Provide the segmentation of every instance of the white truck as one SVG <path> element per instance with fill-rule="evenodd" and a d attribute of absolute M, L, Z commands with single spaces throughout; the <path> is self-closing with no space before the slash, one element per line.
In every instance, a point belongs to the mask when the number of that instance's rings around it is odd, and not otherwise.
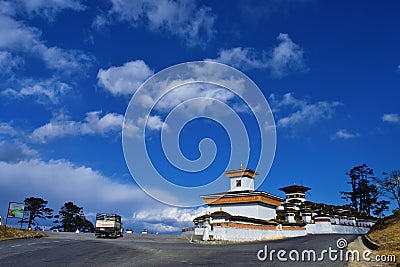
<path fill-rule="evenodd" d="M 123 229 L 122 225 L 121 216 L 117 214 L 98 213 L 96 216 L 95 235 L 97 237 L 110 237 L 114 238 L 119 237 L 123 237 Z"/>

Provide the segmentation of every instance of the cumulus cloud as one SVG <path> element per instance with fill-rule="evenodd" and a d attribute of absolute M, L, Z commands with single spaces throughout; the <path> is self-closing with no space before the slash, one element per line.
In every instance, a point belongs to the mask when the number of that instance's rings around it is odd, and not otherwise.
<path fill-rule="evenodd" d="M 130 110 L 135 112 L 135 119 L 125 122 L 125 134 L 138 137 L 143 136 L 138 132 L 146 127 L 151 130 L 172 129 L 169 126 L 170 122 L 176 123 L 184 118 L 188 119 L 197 116 L 213 116 L 213 118 L 226 118 L 233 115 L 232 110 L 236 112 L 244 113 L 250 110 L 239 96 L 242 95 L 250 94 L 245 85 L 246 81 L 241 77 L 236 77 L 231 75 L 227 75 L 226 70 L 221 71 L 220 64 L 215 64 L 208 62 L 200 62 L 196 65 L 182 66 L 181 72 L 175 72 L 172 76 L 164 77 L 163 74 L 156 76 L 142 89 L 135 92 Z M 120 71 L 124 73 L 125 65 L 121 67 L 115 67 L 115 71 Z M 168 122 L 164 121 L 167 117 L 171 120 Z M 202 81 L 213 81 L 210 83 L 200 82 Z M 127 79 L 120 79 L 125 82 Z M 151 110 L 150 115 L 147 111 Z M 175 119 L 170 119 L 175 116 Z"/>
<path fill-rule="evenodd" d="M 400 114 L 394 113 L 387 113 L 389 114 L 384 114 L 382 117 L 382 121 L 391 123 L 400 124 Z"/>
<path fill-rule="evenodd" d="M 308 70 L 304 62 L 303 54 L 303 50 L 296 44 L 292 41 L 288 34 L 280 33 L 276 39 L 280 42 L 271 52 L 270 59 L 268 62 L 268 66 L 274 76 L 281 77 L 286 75 L 290 72 L 300 72 Z"/>
<path fill-rule="evenodd" d="M 144 26 L 153 31 L 160 31 L 183 38 L 189 46 L 200 45 L 214 36 L 214 24 L 216 17 L 212 12 L 211 8 L 203 5 L 199 5 L 194 1 L 186 1 L 164 0 L 159 1 L 151 0 L 129 1 L 131 0 L 111 0 L 112 8 L 107 14 L 99 14 L 92 23 L 95 28 L 99 28 L 116 21 L 126 22 L 135 27 Z"/>
<path fill-rule="evenodd" d="M 1 94 L 9 97 L 20 98 L 32 97 L 36 99 L 37 102 L 43 104 L 47 104 L 50 102 L 53 104 L 57 104 L 60 100 L 67 92 L 71 90 L 71 86 L 68 84 L 54 79 L 50 79 L 41 81 L 35 81 L 31 79 L 17 81 L 19 82 L 18 89 L 8 88 L 2 91 Z"/>
<path fill-rule="evenodd" d="M 145 194 L 142 190 L 132 183 L 121 182 L 117 179 L 106 176 L 90 167 L 77 165 L 65 160 L 54 160 L 46 161 L 33 159 L 14 162 L 8 162 L 0 161 L 0 172 L 3 176 L 0 180 L 0 203 L 6 203 L 10 201 L 22 201 L 29 196 L 41 197 L 49 202 L 49 207 L 57 210 L 66 202 L 70 201 L 83 208 L 88 218 L 93 219 L 96 212 L 114 212 L 118 209 L 118 213 L 124 216 L 124 222 L 126 226 L 132 225 L 136 228 L 141 227 L 149 230 L 163 232 L 180 231 L 181 227 L 191 226 L 192 215 L 197 215 L 196 210 L 167 207 Z M 159 194 L 169 195 L 165 191 Z M 176 196 L 168 196 L 172 199 Z M 6 212 L 4 207 L 2 214 Z"/>
<path fill-rule="evenodd" d="M 11 141 L 0 141 L 0 161 L 2 162 L 13 163 L 23 160 L 37 158 L 39 155 L 38 151 L 35 150 L 22 143 Z"/>
<path fill-rule="evenodd" d="M 143 225 L 143 228 L 153 231 L 168 232 L 175 232 L 180 231 L 184 227 L 192 226 L 193 224 L 192 220 L 196 217 L 202 215 L 208 210 L 204 207 L 200 207 L 195 209 L 167 207 L 149 210 L 140 210 L 135 212 L 132 217 L 131 221 L 135 224 L 139 223 Z"/>
<path fill-rule="evenodd" d="M 129 95 L 133 94 L 142 83 L 154 73 L 146 64 L 143 60 L 136 60 L 134 61 L 127 62 L 121 66 L 117 67 L 111 67 L 107 69 L 99 69 L 97 76 L 99 85 L 110 92 L 115 95 Z"/>
<path fill-rule="evenodd" d="M 218 53 L 218 57 L 214 59 L 205 59 L 208 60 L 215 61 L 227 64 L 242 69 L 249 69 L 253 68 L 258 69 L 268 69 L 273 77 L 281 78 L 291 73 L 302 72 L 309 70 L 305 63 L 304 52 L 298 44 L 294 43 L 288 34 L 280 33 L 277 37 L 278 45 L 268 51 L 263 51 L 261 54 L 252 48 L 245 48 L 239 47 L 222 50 Z"/>
<path fill-rule="evenodd" d="M 103 175 L 89 167 L 83 166 L 78 166 L 66 160 L 52 160 L 47 162 L 39 160 L 30 160 L 13 163 L 7 162 L 0 162 L 0 172 L 3 176 L 0 180 L 0 199 L 3 204 L 11 200 L 16 201 L 23 201 L 24 197 L 35 196 L 42 197 L 49 201 L 49 205 L 55 209 L 57 209 L 63 204 L 68 201 L 72 201 L 78 205 L 84 207 L 86 211 L 115 211 L 116 209 L 127 214 L 132 214 L 135 210 L 134 206 L 154 205 L 153 201 L 135 185 L 128 183 L 122 183 L 116 180 Z"/>
<path fill-rule="evenodd" d="M 202 97 L 204 99 L 198 99 L 196 102 L 186 106 L 186 112 L 193 113 L 189 111 L 204 111 L 207 107 L 212 105 L 211 100 L 217 100 L 226 103 L 234 98 L 235 94 L 229 90 L 224 88 L 213 85 L 203 84 L 186 84 L 175 89 L 164 95 L 157 104 L 155 108 L 160 111 L 167 111 L 186 101 L 190 99 L 198 98 Z"/>
<path fill-rule="evenodd" d="M 236 96 L 233 92 L 225 88 L 210 84 L 200 83 L 193 83 L 194 80 L 202 80 L 219 75 L 218 70 L 207 69 L 203 68 L 197 68 L 188 70 L 193 76 L 187 79 L 173 78 L 161 81 L 151 85 L 134 96 L 139 100 L 140 106 L 137 112 L 141 109 L 146 108 L 152 108 L 158 115 L 152 115 L 146 114 L 133 121 L 125 122 L 125 126 L 126 134 L 134 137 L 143 126 L 150 130 L 155 130 L 168 129 L 168 125 L 163 120 L 163 114 L 167 114 L 175 107 L 180 106 L 179 112 L 185 116 L 192 116 L 207 111 L 218 116 L 224 115 L 214 103 L 219 101 L 223 103 L 234 102 Z M 108 69 L 100 69 L 97 76 L 98 80 L 98 84 L 116 96 L 134 94 L 143 82 L 154 73 L 143 60 L 136 60 L 125 63 L 121 66 L 115 66 Z M 226 85 L 229 88 L 233 88 L 239 92 L 245 91 L 243 80 L 230 77 L 228 78 L 222 78 L 215 83 Z M 235 110 L 239 112 L 249 112 L 241 103 L 231 103 Z M 175 88 L 164 95 L 162 90 L 169 87 Z M 195 99 L 188 104 L 185 102 Z"/>
<path fill-rule="evenodd" d="M 26 25 L 23 21 L 17 20 L 14 16 L 17 11 L 8 5 L 4 10 L 0 10 L 0 51 L 24 53 L 40 58 L 44 63 L 46 67 L 52 70 L 62 71 L 64 73 L 69 73 L 77 71 L 81 71 L 82 68 L 90 66 L 94 59 L 93 56 L 87 54 L 79 50 L 68 49 L 64 49 L 54 46 L 49 46 L 41 38 L 41 31 L 37 28 Z"/>
<path fill-rule="evenodd" d="M 53 139 L 67 136 L 86 135 L 92 134 L 104 135 L 110 132 L 119 132 L 122 128 L 123 116 L 115 113 L 110 113 L 106 114 L 102 117 L 100 117 L 101 111 L 95 111 L 86 113 L 86 118 L 82 121 L 74 121 L 63 115 L 61 115 L 56 117 L 48 123 L 34 130 L 30 137 L 33 142 L 45 143 Z"/>
<path fill-rule="evenodd" d="M 358 133 L 351 133 L 349 132 L 345 129 L 339 129 L 335 134 L 335 138 L 350 139 L 356 138 L 360 136 Z"/>
<path fill-rule="evenodd" d="M 277 126 L 281 128 L 291 128 L 302 125 L 310 125 L 322 120 L 326 120 L 331 119 L 335 112 L 335 108 L 343 104 L 337 101 L 331 102 L 325 101 L 321 101 L 314 103 L 307 103 L 307 101 L 295 98 L 292 93 L 286 93 L 280 100 L 273 94 L 270 95 L 269 100 L 270 103 L 274 112 L 278 115 Z M 282 113 L 287 113 L 283 116 Z"/>
<path fill-rule="evenodd" d="M 146 127 L 151 130 L 159 130 L 163 128 L 163 127 L 167 127 L 164 123 L 160 117 L 161 116 L 148 116 L 147 118 L 147 122 Z M 145 125 L 146 121 L 146 119 L 142 118 L 140 118 L 138 122 L 139 125 Z"/>

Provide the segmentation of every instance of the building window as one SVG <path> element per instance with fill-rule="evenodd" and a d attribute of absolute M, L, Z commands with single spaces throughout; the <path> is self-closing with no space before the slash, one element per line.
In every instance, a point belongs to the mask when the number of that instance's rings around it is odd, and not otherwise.
<path fill-rule="evenodd" d="M 241 180 L 236 180 L 236 187 L 241 187 Z"/>

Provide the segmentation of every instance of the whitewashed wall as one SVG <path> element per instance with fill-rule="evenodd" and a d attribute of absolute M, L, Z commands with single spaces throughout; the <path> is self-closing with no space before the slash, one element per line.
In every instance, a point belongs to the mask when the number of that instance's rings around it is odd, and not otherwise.
<path fill-rule="evenodd" d="M 319 222 L 314 224 L 308 224 L 306 227 L 308 235 L 309 234 L 325 234 L 329 233 L 334 234 L 365 234 L 371 229 L 367 227 L 343 226 L 345 225 L 333 225 L 329 222 Z"/>
<path fill-rule="evenodd" d="M 288 237 L 303 236 L 307 235 L 306 230 L 273 230 L 250 229 L 242 228 L 220 227 L 214 227 L 213 231 L 209 233 L 211 234 L 215 240 L 241 241 L 249 241 L 262 240 L 280 237 Z"/>
<path fill-rule="evenodd" d="M 252 178 L 244 177 L 240 177 L 238 178 L 230 178 L 230 184 L 231 186 L 230 191 L 237 191 L 250 190 L 254 190 L 254 179 Z M 236 182 L 237 180 L 241 180 L 241 186 L 239 187 L 236 186 Z"/>
<path fill-rule="evenodd" d="M 210 212 L 212 213 L 218 211 L 219 211 L 221 207 L 223 211 L 228 213 L 232 215 L 242 216 L 266 220 L 274 219 L 276 215 L 276 210 L 273 208 L 266 207 L 258 204 L 256 203 L 244 203 L 242 204 L 236 204 L 228 206 L 220 205 L 222 206 L 214 206 L 210 207 Z"/>

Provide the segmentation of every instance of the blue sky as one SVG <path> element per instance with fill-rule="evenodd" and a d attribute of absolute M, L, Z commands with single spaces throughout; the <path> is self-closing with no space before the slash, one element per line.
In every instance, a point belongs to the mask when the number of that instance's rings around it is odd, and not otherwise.
<path fill-rule="evenodd" d="M 277 140 L 275 158 L 268 176 L 264 170 L 258 179 L 266 178 L 259 189 L 283 196 L 276 188 L 295 183 L 311 187 L 310 201 L 343 204 L 339 192 L 348 189 L 346 171 L 365 162 L 380 176 L 382 172 L 399 169 L 400 131 L 399 87 L 400 83 L 400 37 L 398 33 L 400 5 L 395 1 L 341 1 L 173 1 L 127 0 L 81 1 L 75 0 L 0 1 L 0 159 L 0 212 L 4 215 L 9 201 L 20 201 L 29 196 L 43 197 L 55 211 L 65 202 L 72 201 L 83 208 L 90 219 L 96 211 L 119 212 L 125 217 L 126 224 L 137 229 L 143 228 L 169 232 L 189 224 L 194 215 L 202 212 L 203 208 L 177 208 L 160 203 L 143 193 L 132 178 L 124 158 L 121 139 L 124 116 L 131 98 L 145 80 L 164 69 L 180 63 L 206 60 L 227 64 L 238 69 L 254 81 L 271 107 L 275 119 Z M 160 139 L 166 114 L 156 109 L 151 114 L 156 119 L 147 125 L 151 133 L 146 138 L 149 155 L 160 172 L 167 180 L 191 186 L 207 182 L 232 166 L 239 166 L 240 162 L 230 162 L 229 131 L 211 120 L 199 119 L 192 121 L 182 130 L 179 143 L 183 155 L 193 161 L 201 156 L 198 146 L 205 137 L 213 139 L 215 147 L 207 141 L 204 152 L 217 147 L 215 161 L 203 172 L 191 175 L 172 168 L 161 154 Z M 236 159 L 250 157 L 248 167 L 255 168 L 260 148 L 253 116 L 238 109 L 244 103 L 225 94 L 214 97 L 226 105 L 235 105 L 237 113 L 246 123 L 252 148 L 249 155 L 245 149 L 231 150 Z M 171 97 L 178 99 L 197 96 L 191 88 L 184 88 Z M 171 192 L 163 192 L 161 187 L 159 195 L 180 199 Z M 215 89 L 204 87 L 202 93 L 215 93 Z M 187 102 L 198 117 L 201 110 Z M 212 102 L 207 110 L 219 115 Z M 191 198 L 201 200 L 197 194 Z"/>

